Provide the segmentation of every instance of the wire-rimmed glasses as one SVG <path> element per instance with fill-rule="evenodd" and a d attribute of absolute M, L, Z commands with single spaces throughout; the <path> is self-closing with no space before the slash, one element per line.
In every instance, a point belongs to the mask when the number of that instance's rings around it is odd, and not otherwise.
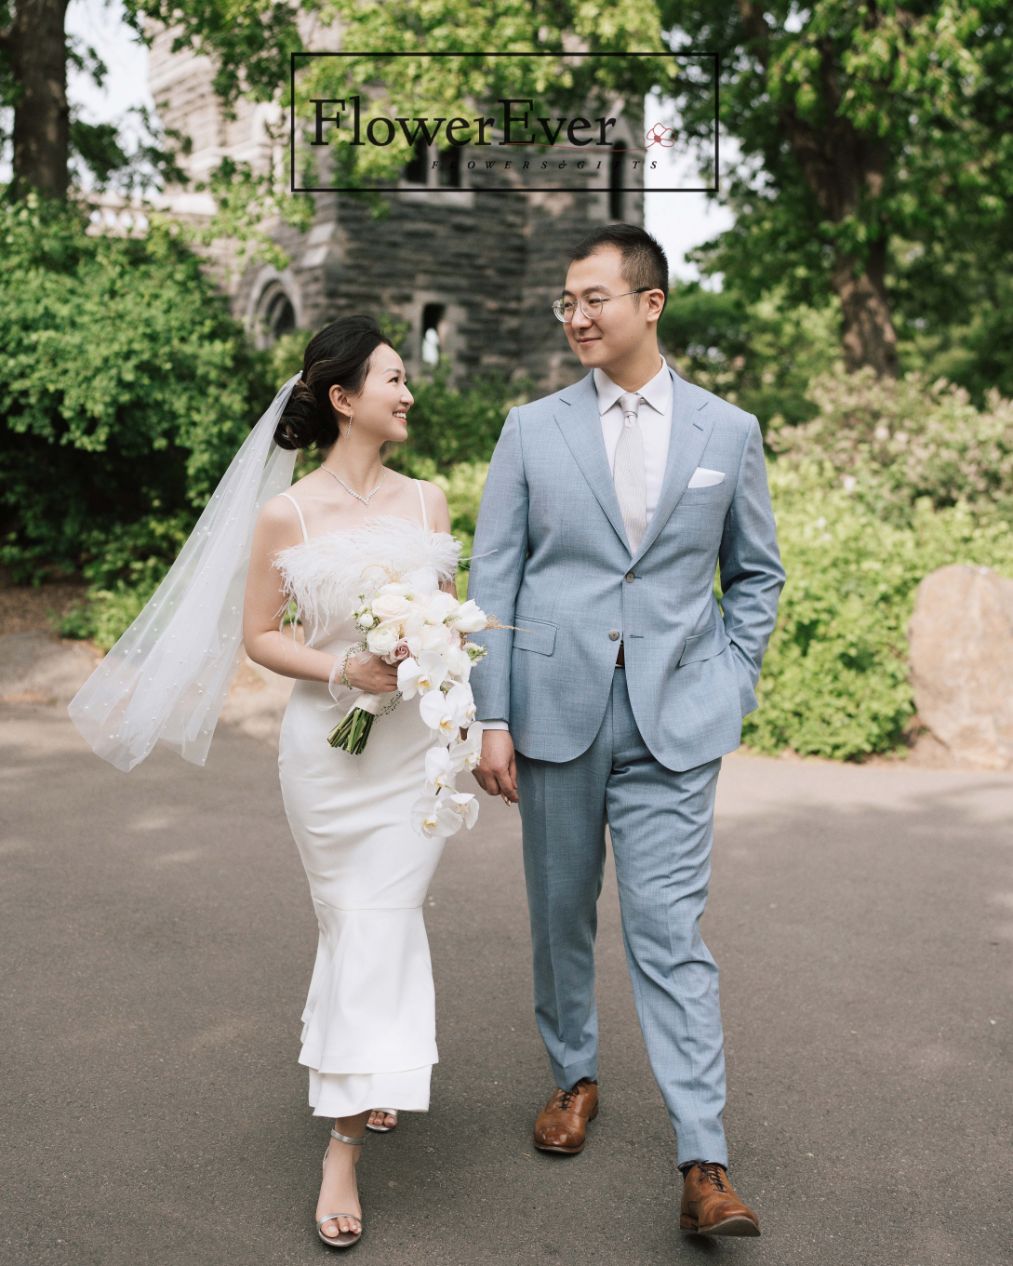
<path fill-rule="evenodd" d="M 656 288 L 652 287 L 642 287 L 614 296 L 593 296 L 589 298 L 582 298 L 577 301 L 558 298 L 552 302 L 551 308 L 555 316 L 560 322 L 569 323 L 572 319 L 578 303 L 583 314 L 590 320 L 594 320 L 600 317 L 605 303 L 612 299 L 646 292 Z"/>

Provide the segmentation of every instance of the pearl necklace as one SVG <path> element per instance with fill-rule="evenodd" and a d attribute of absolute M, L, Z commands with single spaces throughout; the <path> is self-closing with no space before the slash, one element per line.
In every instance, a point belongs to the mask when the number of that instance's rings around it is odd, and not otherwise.
<path fill-rule="evenodd" d="M 375 486 L 369 493 L 364 496 L 359 494 L 345 484 L 336 473 L 325 465 L 321 465 L 321 468 L 334 477 L 341 486 L 354 497 L 364 504 L 368 504 L 371 499 L 378 489 L 382 481 L 385 469 L 381 474 Z"/>

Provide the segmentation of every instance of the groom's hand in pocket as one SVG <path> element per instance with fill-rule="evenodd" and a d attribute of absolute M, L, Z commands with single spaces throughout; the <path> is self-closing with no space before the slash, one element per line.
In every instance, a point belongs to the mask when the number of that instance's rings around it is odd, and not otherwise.
<path fill-rule="evenodd" d="M 501 795 L 508 803 L 519 803 L 516 782 L 516 766 L 513 740 L 507 729 L 488 730 L 483 733 L 480 763 L 472 772 L 482 789 L 490 795 Z"/>

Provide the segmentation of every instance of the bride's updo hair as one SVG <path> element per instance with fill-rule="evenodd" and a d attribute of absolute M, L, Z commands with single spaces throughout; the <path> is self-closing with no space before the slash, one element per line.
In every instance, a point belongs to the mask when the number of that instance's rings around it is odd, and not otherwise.
<path fill-rule="evenodd" d="M 338 385 L 351 395 L 361 390 L 367 374 L 369 358 L 379 344 L 393 345 L 371 316 L 355 314 L 338 318 L 315 335 L 306 347 L 301 379 L 296 382 L 276 429 L 274 438 L 279 447 L 290 450 L 314 447 L 319 451 L 327 451 L 338 438 L 338 416 L 328 397 L 330 387 Z"/>

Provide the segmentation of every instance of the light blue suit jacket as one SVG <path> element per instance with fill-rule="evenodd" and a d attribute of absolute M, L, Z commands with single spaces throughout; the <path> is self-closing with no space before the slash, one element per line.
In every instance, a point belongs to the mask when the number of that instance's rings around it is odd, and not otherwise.
<path fill-rule="evenodd" d="M 476 526 L 468 596 L 513 630 L 485 630 L 470 636 L 489 650 L 470 675 L 478 718 L 505 718 L 517 750 L 532 758 L 564 763 L 586 751 L 600 727 L 611 692 L 619 639 L 623 640 L 626 680 L 635 719 L 651 754 L 670 770 L 686 770 L 733 750 L 740 743 L 743 716 L 757 706 L 755 688 L 784 582 L 766 477 L 760 429 L 756 417 L 680 378 L 670 367 L 673 389 L 671 436 L 659 501 L 638 549 L 632 555 L 607 460 L 592 373 L 560 391 L 509 411 L 492 457 Z M 687 488 L 698 465 L 725 474 L 721 483 Z M 712 592 L 716 565 L 720 567 L 723 614 Z"/>

